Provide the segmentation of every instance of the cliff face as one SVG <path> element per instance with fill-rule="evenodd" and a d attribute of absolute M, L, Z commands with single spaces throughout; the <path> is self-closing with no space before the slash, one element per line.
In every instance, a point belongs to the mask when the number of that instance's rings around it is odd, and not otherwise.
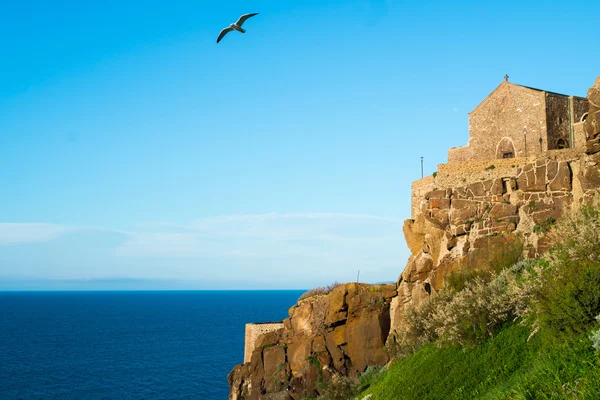
<path fill-rule="evenodd" d="M 254 399 L 300 399 L 304 397 L 315 397 L 318 393 L 318 382 L 330 380 L 332 375 L 336 373 L 348 376 L 355 376 L 371 365 L 384 365 L 389 359 L 384 347 L 390 328 L 390 304 L 392 297 L 396 296 L 396 287 L 392 285 L 371 285 L 351 283 L 338 286 L 327 295 L 317 295 L 301 301 L 289 310 L 290 317 L 284 320 L 284 328 L 259 337 L 249 363 L 235 366 L 228 378 L 231 389 L 229 400 Z"/>

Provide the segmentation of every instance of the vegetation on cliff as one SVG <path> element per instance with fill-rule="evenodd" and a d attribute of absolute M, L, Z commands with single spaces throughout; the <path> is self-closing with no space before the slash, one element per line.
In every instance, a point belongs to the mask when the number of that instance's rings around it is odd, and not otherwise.
<path fill-rule="evenodd" d="M 595 319 L 600 313 L 600 208 L 583 207 L 577 214 L 562 218 L 548 234 L 556 245 L 542 258 L 518 262 L 495 273 L 473 273 L 454 276 L 444 288 L 418 307 L 409 310 L 404 330 L 398 333 L 390 348 L 396 358 L 386 371 L 365 384 L 340 379 L 332 382 L 324 397 L 330 399 L 368 398 L 375 399 L 505 399 L 600 398 L 600 325 Z"/>

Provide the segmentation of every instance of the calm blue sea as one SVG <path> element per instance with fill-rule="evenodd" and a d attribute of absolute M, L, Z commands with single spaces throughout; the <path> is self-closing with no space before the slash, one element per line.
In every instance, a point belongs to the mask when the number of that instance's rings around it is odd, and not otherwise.
<path fill-rule="evenodd" d="M 150 291 L 146 292 L 0 292 L 0 399 L 186 399 L 225 400 L 228 394 L 227 375 L 234 365 L 243 362 L 244 326 L 247 322 L 282 320 L 302 292 L 298 291 Z"/>

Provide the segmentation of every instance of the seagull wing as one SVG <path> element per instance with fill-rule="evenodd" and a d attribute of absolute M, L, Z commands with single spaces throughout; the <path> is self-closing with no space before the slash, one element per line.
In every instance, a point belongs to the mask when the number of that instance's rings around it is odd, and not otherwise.
<path fill-rule="evenodd" d="M 223 29 L 220 33 L 217 40 L 217 43 L 219 43 L 225 35 L 229 32 L 233 30 L 234 29 L 230 27 L 226 27 L 228 28 Z"/>
<path fill-rule="evenodd" d="M 241 16 L 236 23 L 240 28 L 242 25 L 247 19 L 256 15 L 258 15 L 258 13 L 252 13 L 250 14 L 246 14 Z"/>

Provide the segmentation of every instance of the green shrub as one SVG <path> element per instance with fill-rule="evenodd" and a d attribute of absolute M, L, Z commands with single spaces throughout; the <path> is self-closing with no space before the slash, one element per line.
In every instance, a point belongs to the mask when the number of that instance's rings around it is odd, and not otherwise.
<path fill-rule="evenodd" d="M 480 270 L 465 269 L 461 270 L 455 271 L 448 276 L 445 283 L 446 287 L 454 291 L 459 292 L 468 287 L 473 282 L 478 279 L 487 282 L 491 279 L 492 275 L 491 271 L 484 270 Z"/>
<path fill-rule="evenodd" d="M 512 399 L 600 399 L 600 358 L 590 346 L 589 341 L 585 335 L 581 335 L 572 339 L 543 347 L 539 353 L 539 357 L 530 365 L 526 374 L 514 385 L 509 394 L 501 398 Z"/>
<path fill-rule="evenodd" d="M 363 373 L 359 375 L 358 380 L 357 392 L 361 392 L 365 390 L 370 387 L 373 383 L 383 375 L 384 375 L 387 370 L 386 366 L 369 366 Z"/>
<path fill-rule="evenodd" d="M 544 272 L 543 283 L 537 296 L 538 318 L 541 327 L 554 336 L 564 334 L 574 334 L 587 331 L 600 311 L 600 263 L 586 261 L 565 259 L 561 262 L 560 269 L 549 268 Z"/>
<path fill-rule="evenodd" d="M 478 347 L 464 348 L 457 346 L 445 346 L 440 348 L 432 344 L 424 346 L 416 352 L 406 358 L 397 360 L 389 367 L 388 371 L 373 383 L 361 396 L 372 394 L 372 399 L 389 400 L 417 399 L 422 400 L 499 398 L 486 395 L 494 391 L 505 393 L 508 389 L 504 386 L 526 373 L 539 348 L 539 340 L 534 339 L 527 341 L 530 331 L 526 326 L 514 325 L 508 325 L 497 335 Z"/>
<path fill-rule="evenodd" d="M 519 238 L 513 241 L 506 240 L 506 244 L 494 250 L 493 257 L 490 259 L 489 264 L 490 269 L 496 273 L 499 273 L 503 270 L 510 267 L 523 259 L 523 252 L 524 246 L 523 241 Z"/>
<path fill-rule="evenodd" d="M 592 331 L 589 337 L 592 342 L 592 346 L 595 350 L 600 351 L 600 328 L 596 330 Z M 596 316 L 596 321 L 600 322 L 600 315 Z"/>
<path fill-rule="evenodd" d="M 584 207 L 576 214 L 565 217 L 558 222 L 555 230 L 551 231 L 551 239 L 559 244 L 551 250 L 545 257 L 548 261 L 547 267 L 542 271 L 542 283 L 537 294 L 536 304 L 537 308 L 537 318 L 541 328 L 552 337 L 577 334 L 588 331 L 600 311 L 600 211 L 595 208 Z"/>
<path fill-rule="evenodd" d="M 348 400 L 353 398 L 358 392 L 358 384 L 352 379 L 346 376 L 339 374 L 334 374 L 331 380 L 320 385 L 320 394 L 319 399 L 328 400 Z"/>

